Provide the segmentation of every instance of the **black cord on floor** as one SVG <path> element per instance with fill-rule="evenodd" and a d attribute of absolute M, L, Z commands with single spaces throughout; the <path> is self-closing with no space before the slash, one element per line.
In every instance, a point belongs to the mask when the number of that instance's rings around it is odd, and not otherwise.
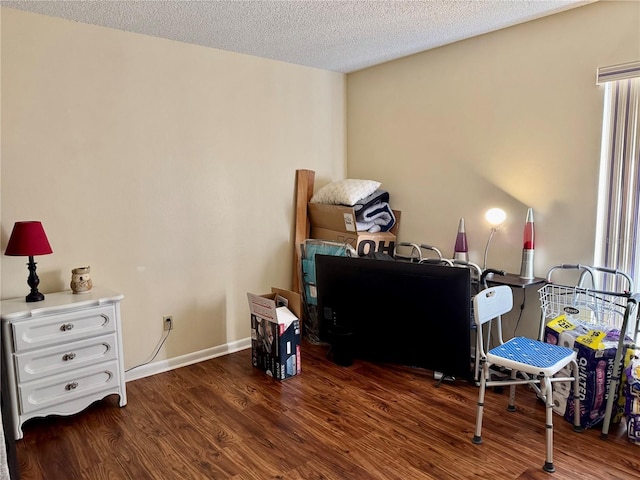
<path fill-rule="evenodd" d="M 166 331 L 166 334 L 164 334 L 159 343 L 155 349 L 150 359 L 142 363 L 125 370 L 125 374 L 126 373 L 132 370 L 148 364 L 154 360 L 171 332 L 171 329 Z"/>

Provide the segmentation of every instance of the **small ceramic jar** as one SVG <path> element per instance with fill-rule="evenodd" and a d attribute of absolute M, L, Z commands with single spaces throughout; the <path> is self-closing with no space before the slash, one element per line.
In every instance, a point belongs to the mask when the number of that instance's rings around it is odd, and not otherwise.
<path fill-rule="evenodd" d="M 90 291 L 93 285 L 90 275 L 90 266 L 80 267 L 72 269 L 72 276 L 70 285 L 72 290 L 74 294 L 86 293 Z"/>

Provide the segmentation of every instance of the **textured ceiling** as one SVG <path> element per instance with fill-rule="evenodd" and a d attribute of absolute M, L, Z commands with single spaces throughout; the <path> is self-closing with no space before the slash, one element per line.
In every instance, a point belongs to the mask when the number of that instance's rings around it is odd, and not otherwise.
<path fill-rule="evenodd" d="M 395 59 L 591 3 L 596 0 L 392 0 L 317 0 L 189 1 L 185 0 L 141 1 L 96 0 L 84 1 L 2 1 L 4 6 L 132 32 L 324 69 L 347 73 Z"/>

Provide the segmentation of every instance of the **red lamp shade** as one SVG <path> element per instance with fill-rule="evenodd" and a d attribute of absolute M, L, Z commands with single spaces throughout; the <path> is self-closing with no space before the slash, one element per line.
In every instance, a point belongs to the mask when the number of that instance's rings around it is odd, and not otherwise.
<path fill-rule="evenodd" d="M 53 252 L 41 223 L 40 221 L 23 221 L 15 223 L 4 255 L 15 256 L 31 256 L 51 254 Z"/>

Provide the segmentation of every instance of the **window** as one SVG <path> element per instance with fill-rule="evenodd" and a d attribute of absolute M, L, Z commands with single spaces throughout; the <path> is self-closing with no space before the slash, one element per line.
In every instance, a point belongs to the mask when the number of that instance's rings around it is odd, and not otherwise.
<path fill-rule="evenodd" d="M 640 200 L 640 62 L 598 68 L 597 83 L 605 86 L 602 145 L 599 183 L 595 256 L 594 265 L 619 270 L 628 274 L 632 277 L 637 292 L 640 285 Z M 605 283 L 601 286 L 601 290 L 620 291 L 624 286 L 612 284 L 613 278 L 605 278 Z"/>

